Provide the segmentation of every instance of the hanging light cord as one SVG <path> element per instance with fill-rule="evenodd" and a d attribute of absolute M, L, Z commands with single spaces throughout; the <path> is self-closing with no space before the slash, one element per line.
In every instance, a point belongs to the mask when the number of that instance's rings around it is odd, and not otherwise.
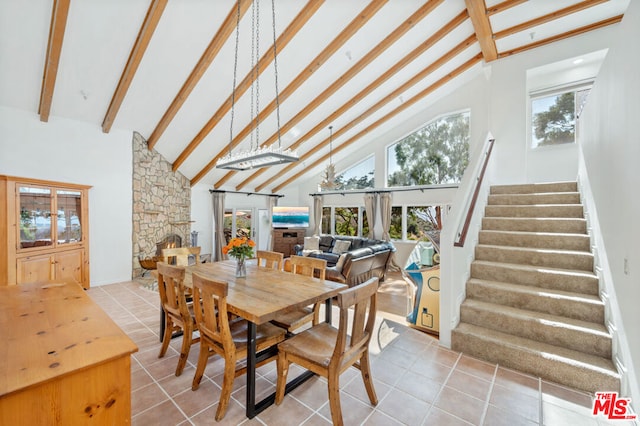
<path fill-rule="evenodd" d="M 280 116 L 279 101 L 278 78 L 277 53 L 276 40 L 275 12 L 275 8 L 274 4 L 275 0 L 272 0 L 272 19 L 273 41 L 274 67 L 275 89 L 276 111 L 277 127 L 278 143 L 278 147 L 281 147 L 281 135 Z"/>
<path fill-rule="evenodd" d="M 333 126 L 329 126 L 330 134 L 330 158 L 329 156 L 330 162 L 330 166 L 332 163 L 332 132 Z"/>
<path fill-rule="evenodd" d="M 235 45 L 234 64 L 233 82 L 232 91 L 232 101 L 230 119 L 230 123 L 229 156 L 232 152 L 233 130 L 233 126 L 235 111 L 236 84 L 237 79 L 238 57 L 239 30 L 241 9 L 240 6 L 240 2 L 237 2 L 236 35 Z"/>

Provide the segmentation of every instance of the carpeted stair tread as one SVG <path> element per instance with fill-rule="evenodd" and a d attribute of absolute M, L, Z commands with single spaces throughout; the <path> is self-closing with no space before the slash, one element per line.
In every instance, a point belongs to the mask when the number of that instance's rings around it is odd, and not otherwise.
<path fill-rule="evenodd" d="M 484 217 L 482 220 L 482 230 L 502 230 L 513 231 L 536 232 L 565 233 L 586 234 L 586 220 L 583 218 L 524 218 L 502 217 Z"/>
<path fill-rule="evenodd" d="M 479 234 L 479 244 L 486 245 L 500 245 L 517 247 L 540 248 L 580 251 L 590 252 L 590 238 L 587 234 L 564 233 L 536 232 L 514 231 L 486 230 L 481 230 Z"/>
<path fill-rule="evenodd" d="M 561 268 L 541 267 L 537 266 L 480 260 L 474 260 L 471 265 L 471 278 L 494 280 L 516 284 L 593 295 L 598 295 L 598 277 L 591 271 L 579 271 Z"/>
<path fill-rule="evenodd" d="M 523 218 L 583 218 L 583 206 L 580 204 L 537 204 L 535 205 L 487 205 L 485 208 L 485 217 L 500 217 Z"/>
<path fill-rule="evenodd" d="M 467 282 L 467 298 L 534 311 L 567 317 L 581 320 L 604 323 L 604 304 L 598 296 L 594 295 L 576 293 L 530 286 L 474 278 L 470 278 Z"/>
<path fill-rule="evenodd" d="M 518 194 L 491 194 L 488 198 L 488 205 L 521 205 L 544 204 L 581 204 L 580 192 L 552 192 L 550 193 L 540 193 Z"/>
<path fill-rule="evenodd" d="M 507 334 L 502 332 L 466 323 L 460 323 L 458 327 L 452 331 L 452 349 L 478 358 L 497 363 L 508 368 L 513 368 L 552 381 L 589 392 L 604 391 L 620 391 L 620 378 L 611 360 L 578 351 Z"/>
<path fill-rule="evenodd" d="M 571 182 L 552 182 L 546 183 L 526 184 L 504 185 L 495 185 L 490 187 L 490 194 L 534 194 L 554 192 L 578 192 L 577 182 L 573 181 Z"/>
<path fill-rule="evenodd" d="M 563 346 L 571 349 L 604 357 L 611 358 L 611 336 L 602 323 L 597 323 L 544 313 L 511 307 L 473 299 L 466 299 L 461 306 L 460 310 L 462 322 L 468 323 L 504 332 L 510 334 L 546 343 Z"/>
<path fill-rule="evenodd" d="M 475 258 L 479 260 L 494 260 L 500 262 L 522 264 L 545 267 L 551 267 L 580 270 L 593 271 L 593 253 L 580 251 L 518 247 L 495 245 L 489 245 L 477 244 L 475 252 Z"/>

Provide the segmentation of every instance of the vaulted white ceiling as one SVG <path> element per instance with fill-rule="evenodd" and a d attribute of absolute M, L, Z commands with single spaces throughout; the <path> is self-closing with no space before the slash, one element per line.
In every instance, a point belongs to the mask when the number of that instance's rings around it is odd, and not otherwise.
<path fill-rule="evenodd" d="M 107 133 L 112 127 L 137 131 L 187 178 L 221 188 L 248 191 L 278 191 L 299 179 L 319 174 L 328 157 L 329 125 L 333 125 L 333 152 L 366 152 L 367 141 L 400 123 L 411 109 L 428 106 L 436 89 L 457 84 L 460 75 L 475 66 L 575 35 L 619 22 L 630 0 L 563 1 L 551 0 L 275 0 L 274 27 L 270 0 L 157 0 L 0 0 L 0 104 L 39 113 L 42 121 L 58 116 L 97 124 Z M 282 146 L 296 148 L 303 162 L 237 173 L 214 168 L 217 157 L 258 144 L 247 135 L 252 111 L 260 111 L 259 144 L 272 143 L 277 135 L 274 71 L 272 58 L 274 31 L 277 40 L 277 78 Z M 251 21 L 259 28 L 260 74 L 258 96 L 251 99 Z M 230 133 L 238 2 L 242 15 L 239 28 L 233 139 Z M 253 20 L 254 5 L 259 6 L 259 19 Z"/>

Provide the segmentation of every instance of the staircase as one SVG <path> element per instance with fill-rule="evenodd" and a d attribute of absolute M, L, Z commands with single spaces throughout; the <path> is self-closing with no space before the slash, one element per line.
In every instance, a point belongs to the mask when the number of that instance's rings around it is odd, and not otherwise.
<path fill-rule="evenodd" d="M 593 256 L 576 182 L 497 186 L 491 188 L 466 290 L 466 299 L 460 307 L 460 324 L 452 332 L 452 349 L 573 388 L 590 392 L 603 391 L 619 391 L 620 377 L 612 362 L 612 339 L 604 325 L 604 304 L 599 297 L 598 280 L 593 271 Z"/>

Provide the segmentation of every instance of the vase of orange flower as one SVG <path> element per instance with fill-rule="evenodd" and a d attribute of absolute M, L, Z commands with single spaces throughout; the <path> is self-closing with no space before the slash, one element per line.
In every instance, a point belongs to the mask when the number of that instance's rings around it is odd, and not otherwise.
<path fill-rule="evenodd" d="M 247 237 L 237 237 L 231 239 L 227 245 L 222 250 L 223 254 L 230 256 L 236 259 L 236 271 L 235 273 L 236 277 L 246 277 L 246 270 L 245 259 L 253 257 L 253 249 L 255 246 L 255 242 Z"/>

